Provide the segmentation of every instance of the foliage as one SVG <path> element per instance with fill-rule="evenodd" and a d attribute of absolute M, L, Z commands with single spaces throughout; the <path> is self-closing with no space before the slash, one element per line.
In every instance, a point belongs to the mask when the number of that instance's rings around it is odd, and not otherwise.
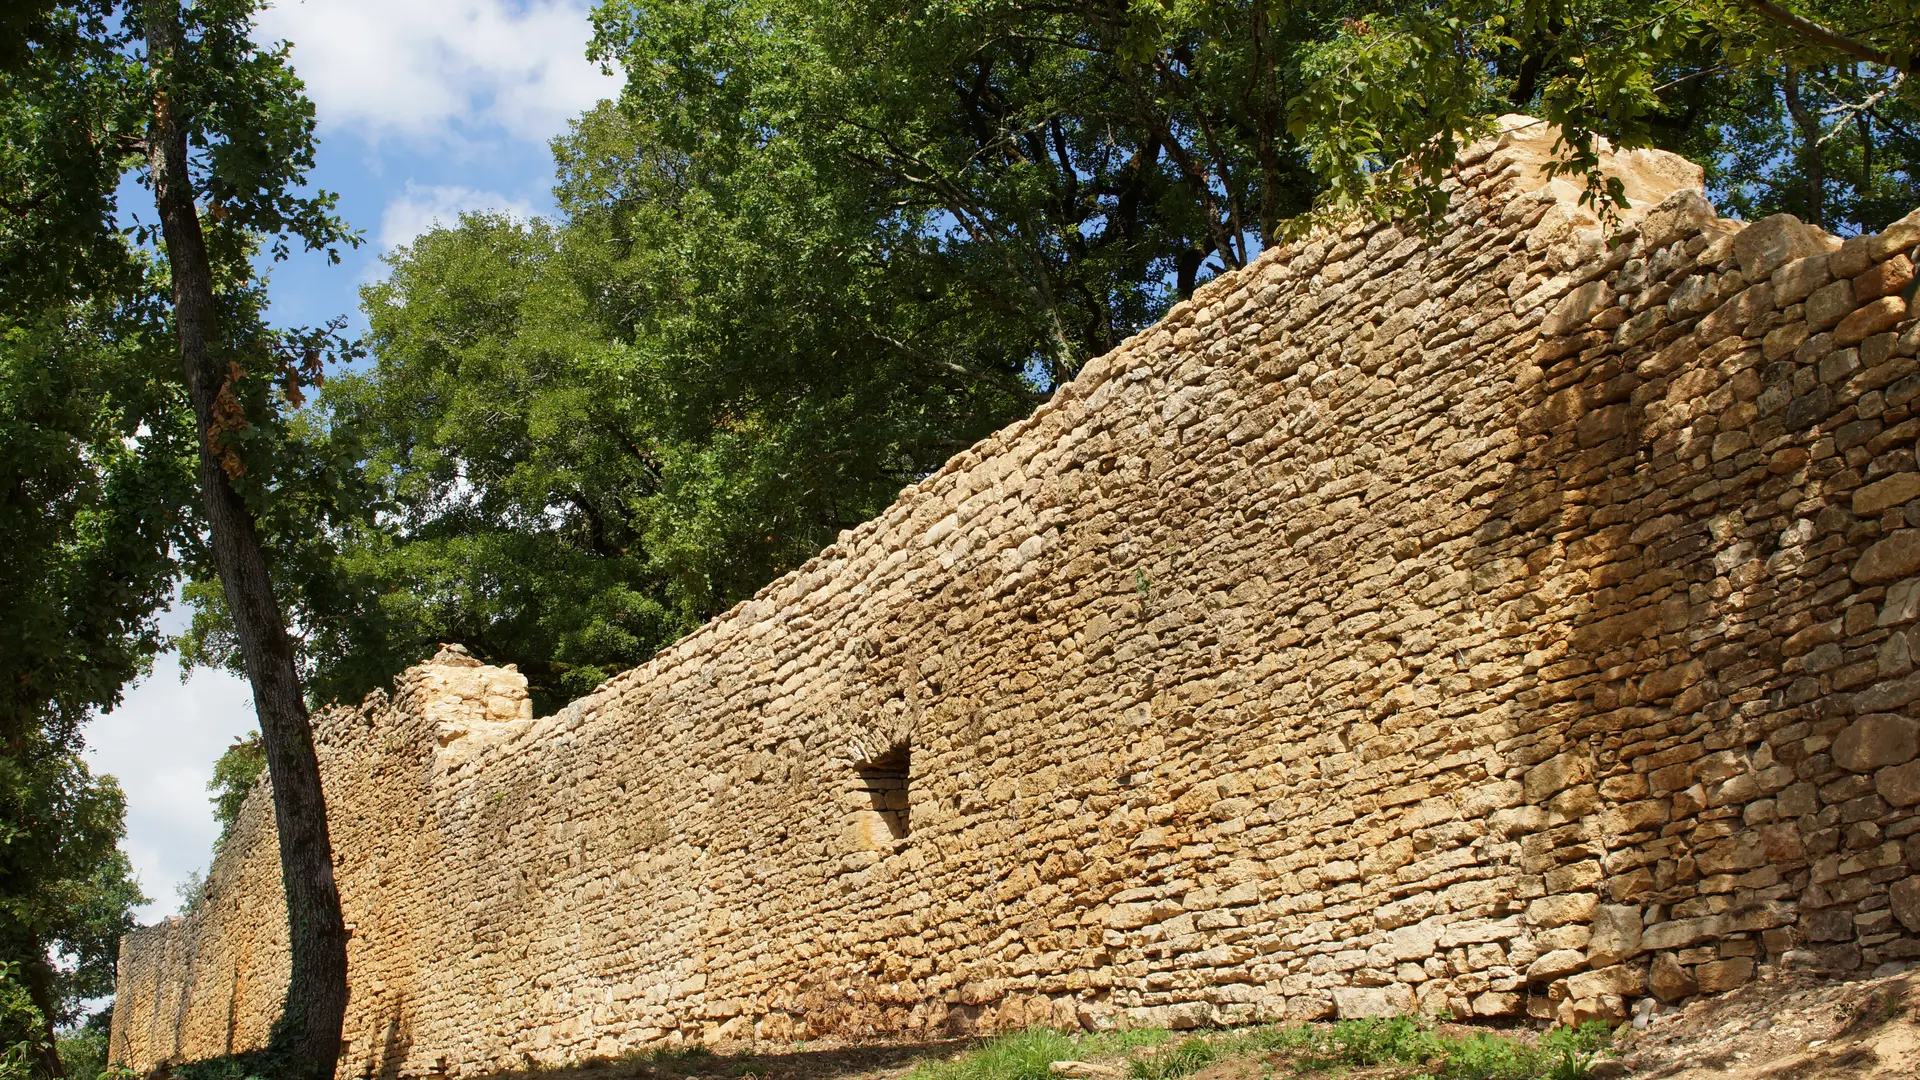
<path fill-rule="evenodd" d="M 1380 4 L 1305 47 L 1314 80 L 1289 117 L 1330 192 L 1323 205 L 1395 211 L 1431 198 L 1457 140 L 1475 130 L 1497 102 L 1563 127 L 1574 173 L 1586 175 L 1589 198 L 1605 207 L 1621 197 L 1594 172 L 1599 137 L 1627 147 L 1660 145 L 1708 162 L 1714 192 L 1731 209 L 1754 215 L 1788 209 L 1840 231 L 1876 230 L 1920 200 L 1914 137 L 1920 121 L 1920 84 L 1913 79 L 1913 42 L 1920 39 L 1920 11 L 1904 0 L 1827 0 L 1798 6 L 1805 16 L 1751 0 L 1681 0 L 1649 10 L 1584 0 L 1513 4 L 1490 0 L 1452 0 L 1436 5 Z"/>
<path fill-rule="evenodd" d="M 1053 1061 L 1099 1059 L 1137 1048 L 1158 1047 L 1153 1053 L 1131 1055 L 1126 1071 L 1133 1080 L 1179 1080 L 1214 1062 L 1277 1052 L 1298 1072 L 1313 1073 L 1341 1067 L 1414 1066 L 1439 1080 L 1582 1080 L 1611 1035 L 1605 1024 L 1595 1021 L 1551 1030 L 1535 1042 L 1494 1032 L 1478 1031 L 1461 1036 L 1441 1035 L 1420 1019 L 1400 1017 L 1346 1020 L 1328 1024 L 1275 1025 L 1190 1034 L 1177 1040 L 1165 1029 L 1143 1029 L 1072 1035 L 1036 1028 L 990 1039 L 946 1060 L 925 1062 L 909 1075 L 909 1080 L 1045 1080 Z"/>
<path fill-rule="evenodd" d="M 1211 1042 L 1202 1038 L 1187 1038 L 1154 1054 L 1132 1060 L 1127 1074 L 1135 1080 L 1176 1080 L 1199 1070 L 1219 1057 L 1219 1049 Z"/>
<path fill-rule="evenodd" d="M 1171 1037 L 1165 1029 L 1136 1029 L 1071 1035 L 1038 1027 L 987 1039 L 948 1059 L 924 1061 L 909 1076 L 909 1080 L 1047 1080 L 1051 1062 L 1062 1060 L 1081 1060 L 1125 1052 L 1131 1048 L 1157 1046 Z"/>
<path fill-rule="evenodd" d="M 99 1080 L 107 1070 L 112 1008 L 108 1007 L 89 1016 L 84 1023 L 59 1035 L 57 1042 L 57 1050 L 64 1074 L 70 1080 Z"/>
<path fill-rule="evenodd" d="M 206 786 L 213 793 L 209 801 L 213 804 L 214 816 L 222 828 L 215 845 L 217 851 L 230 832 L 248 795 L 266 768 L 265 748 L 258 730 L 236 738 L 214 763 L 212 778 Z"/>
<path fill-rule="evenodd" d="M 34 1067 L 41 1054 L 39 1043 L 44 1037 L 46 1022 L 21 979 L 17 962 L 0 959 L 0 1080 L 27 1080 L 34 1076 Z"/>
<path fill-rule="evenodd" d="M 473 215 L 394 254 L 388 279 L 365 290 L 373 365 L 330 386 L 304 415 L 257 419 L 270 495 L 259 507 L 314 699 L 356 699 L 447 640 L 526 672 L 541 710 L 588 689 L 793 568 L 979 437 L 1019 416 L 1084 362 L 1145 326 L 1212 272 L 1243 265 L 1267 245 L 1334 215 L 1437 212 L 1457 149 L 1507 111 L 1529 111 L 1566 127 L 1574 177 L 1597 162 L 1598 139 L 1673 149 L 1706 162 L 1713 196 L 1749 217 L 1787 209 L 1842 231 L 1877 227 L 1920 200 L 1912 13 L 1902 0 L 1824 0 L 1806 12 L 1830 30 L 1824 37 L 1749 2 L 1683 0 L 1648 11 L 1582 0 L 1334 4 L 974 0 L 606 0 L 595 13 L 594 55 L 626 73 L 623 94 L 586 112 L 555 145 L 560 216 L 546 223 Z M 187 593 L 200 611 L 186 651 L 190 662 L 238 664 L 218 589 L 206 574 Z M 1620 195 L 1589 174 L 1589 197 L 1604 207 Z"/>

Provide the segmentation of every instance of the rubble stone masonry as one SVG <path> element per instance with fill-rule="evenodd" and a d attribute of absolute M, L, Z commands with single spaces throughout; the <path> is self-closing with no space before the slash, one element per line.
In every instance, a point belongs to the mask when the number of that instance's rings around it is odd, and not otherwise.
<path fill-rule="evenodd" d="M 698 1040 L 924 1035 L 1033 1025 L 1200 1024 L 1446 1009 L 1463 1016 L 1600 1017 L 1744 984 L 1764 965 L 1855 970 L 1920 956 L 1920 367 L 1913 284 L 1920 215 L 1843 243 L 1784 215 L 1746 226 L 1714 217 L 1694 166 L 1656 151 L 1609 156 L 1635 205 L 1609 233 L 1539 170 L 1553 136 L 1534 124 L 1467 150 L 1442 229 L 1360 225 L 1279 248 L 1212 283 L 1062 388 L 1033 415 L 961 454 L 799 570 L 558 714 L 533 719 L 521 676 L 446 650 L 381 694 L 316 722 L 352 951 L 346 1075 L 460 1075 Z M 269 792 L 255 789 L 194 910 L 123 942 L 111 1054 L 138 1068 L 262 1045 L 286 985 L 286 932 Z"/>

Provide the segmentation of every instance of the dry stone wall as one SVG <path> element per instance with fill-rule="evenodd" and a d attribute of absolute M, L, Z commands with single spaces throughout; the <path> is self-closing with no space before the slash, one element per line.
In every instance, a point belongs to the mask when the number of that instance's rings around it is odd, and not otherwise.
<path fill-rule="evenodd" d="M 522 678 L 449 649 L 357 708 L 330 711 L 317 726 L 352 945 L 347 1075 L 461 1075 L 696 1040 L 918 1035 L 1030 1025 L 1202 1024 L 1443 1009 L 1467 1016 L 1607 1017 L 1745 983 L 1764 964 L 1854 970 L 1920 957 L 1920 629 L 1920 332 L 1910 311 L 1920 215 L 1844 243 L 1783 216 L 1744 227 L 1713 216 L 1691 165 L 1657 152 L 1611 156 L 1637 206 L 1611 237 L 1538 170 L 1552 136 L 1535 124 L 1468 151 L 1444 228 L 1359 227 L 1270 251 L 1089 367 L 1029 418 L 971 448 L 792 575 L 552 717 L 531 718 Z M 286 979 L 285 926 L 268 792 L 255 790 L 193 913 L 126 938 L 111 1053 L 136 1067 L 261 1045 Z"/>

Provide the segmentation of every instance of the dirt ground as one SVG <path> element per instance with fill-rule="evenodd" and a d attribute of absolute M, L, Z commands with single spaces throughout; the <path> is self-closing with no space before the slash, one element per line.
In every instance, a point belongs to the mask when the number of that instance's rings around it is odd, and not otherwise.
<path fill-rule="evenodd" d="M 1677 1014 L 1654 1018 L 1646 1033 L 1617 1038 L 1619 1064 L 1636 1080 L 1915 1080 L 1920 1077 L 1920 971 L 1880 978 L 1840 982 L 1804 974 L 1784 973 L 1767 977 L 1712 1000 L 1695 1002 Z"/>
<path fill-rule="evenodd" d="M 1795 972 L 1770 975 L 1736 991 L 1652 1018 L 1645 1030 L 1618 1032 L 1613 1051 L 1594 1068 L 1594 1080 L 1920 1080 L 1920 971 L 1874 979 L 1840 981 Z M 758 1053 L 742 1048 L 525 1073 L 496 1074 L 495 1080 L 746 1080 L 899 1080 L 928 1058 L 949 1056 L 973 1045 L 966 1040 L 941 1043 L 836 1045 L 824 1042 Z M 1284 1055 L 1274 1054 L 1218 1061 L 1189 1080 L 1278 1080 L 1294 1073 Z M 1395 1080 L 1422 1072 L 1415 1066 L 1344 1071 L 1341 1080 Z M 1450 1035 L 1472 1030 L 1448 1025 Z"/>

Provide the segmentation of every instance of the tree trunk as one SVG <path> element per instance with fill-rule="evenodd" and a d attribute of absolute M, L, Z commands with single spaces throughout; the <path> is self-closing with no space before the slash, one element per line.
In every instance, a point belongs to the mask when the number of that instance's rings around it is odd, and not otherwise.
<path fill-rule="evenodd" d="M 34 1076 L 59 1080 L 66 1075 L 58 1057 L 57 1036 L 54 1025 L 56 1006 L 53 990 L 53 970 L 46 960 L 47 948 L 38 941 L 30 941 L 21 973 L 30 1000 L 40 1015 L 40 1045 L 35 1048 Z"/>
<path fill-rule="evenodd" d="M 171 275 L 181 356 L 199 434 L 199 480 L 213 554 L 251 686 L 270 773 L 290 934 L 291 976 L 283 1014 L 274 1029 L 270 1049 L 310 1077 L 331 1077 L 338 1057 L 347 996 L 347 940 L 334 873 L 323 789 L 292 645 L 274 595 L 254 518 L 222 466 L 214 409 L 227 374 L 212 352 L 219 337 L 212 271 L 188 171 L 187 130 L 174 113 L 166 83 L 169 66 L 192 62 L 182 52 L 179 0 L 145 0 L 145 19 L 150 63 L 156 79 L 149 136 L 148 163 Z"/>
<path fill-rule="evenodd" d="M 1788 67 L 1783 82 L 1783 97 L 1791 118 L 1798 130 L 1802 144 L 1800 150 L 1808 221 L 1823 227 L 1827 224 L 1824 201 L 1824 162 L 1820 139 L 1821 133 L 1818 119 L 1805 107 L 1800 94 L 1801 77 L 1797 69 Z"/>

